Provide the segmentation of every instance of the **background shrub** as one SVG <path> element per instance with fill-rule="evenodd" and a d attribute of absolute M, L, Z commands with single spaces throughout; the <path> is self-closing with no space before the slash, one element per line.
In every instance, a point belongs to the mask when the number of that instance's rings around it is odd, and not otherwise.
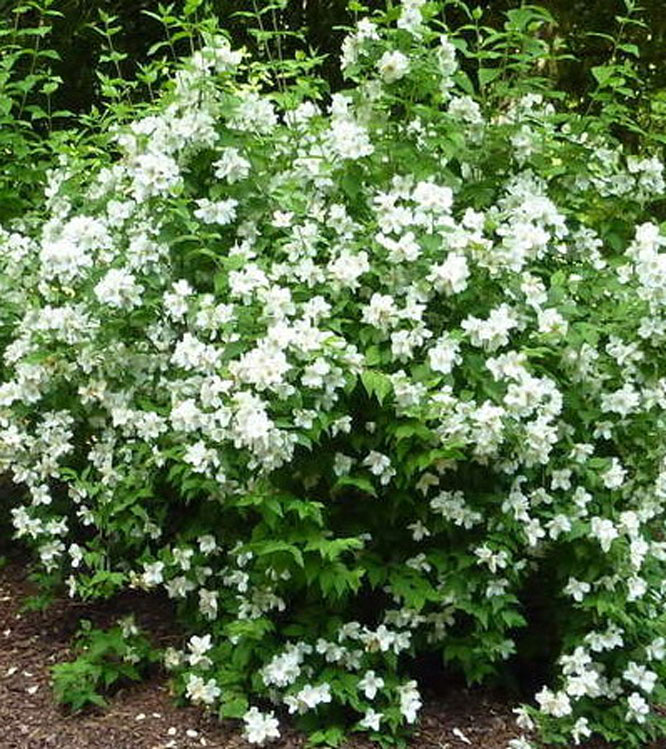
<path fill-rule="evenodd" d="M 25 22 L 38 20 L 53 27 L 51 45 L 60 58 L 55 70 L 65 83 L 55 96 L 59 108 L 82 113 L 101 103 L 98 75 L 100 56 L 105 53 L 103 38 L 91 28 L 100 24 L 99 10 L 117 19 L 118 33 L 115 40 L 118 51 L 125 55 L 122 64 L 124 75 L 133 81 L 140 67 L 151 61 L 150 49 L 164 40 L 163 24 L 144 13 L 160 14 L 159 7 L 171 9 L 166 15 L 176 19 L 181 13 L 178 4 L 160 4 L 154 0 L 89 2 L 61 0 L 55 9 L 53 2 L 4 0 L 0 5 L 0 13 L 9 18 L 17 8 L 32 9 Z M 253 45 L 255 53 L 261 51 L 254 34 L 249 33 L 247 19 L 241 13 L 256 10 L 265 12 L 265 28 L 305 32 L 308 45 L 330 57 L 324 68 L 324 75 L 335 89 L 343 84 L 336 61 L 344 35 L 343 27 L 354 22 L 364 7 L 370 12 L 382 10 L 383 0 L 366 0 L 362 3 L 349 3 L 345 0 L 291 0 L 279 2 L 227 0 L 216 1 L 200 5 L 199 16 L 215 15 L 233 37 L 236 46 Z M 627 17 L 627 6 L 623 0 L 595 0 L 589 1 L 546 0 L 538 4 L 552 14 L 553 22 L 539 32 L 550 40 L 563 44 L 575 54 L 575 60 L 562 60 L 550 71 L 557 79 L 558 87 L 566 89 L 574 98 L 584 98 L 590 83 L 591 68 L 606 62 L 613 43 L 613 27 L 617 17 Z M 660 0 L 644 0 L 640 3 L 643 26 L 629 24 L 622 43 L 640 43 L 641 55 L 638 61 L 644 94 L 654 93 L 661 97 L 666 86 L 666 74 L 660 64 L 666 43 L 666 21 Z M 484 23 L 494 28 L 501 28 L 505 21 L 505 13 L 520 5 L 512 0 L 484 0 L 476 5 L 485 10 Z M 449 2 L 449 13 L 455 14 L 457 23 L 464 19 L 464 12 L 455 10 L 457 3 Z M 57 10 L 59 14 L 44 17 L 43 10 Z M 174 43 L 177 51 L 185 49 L 176 39 Z"/>

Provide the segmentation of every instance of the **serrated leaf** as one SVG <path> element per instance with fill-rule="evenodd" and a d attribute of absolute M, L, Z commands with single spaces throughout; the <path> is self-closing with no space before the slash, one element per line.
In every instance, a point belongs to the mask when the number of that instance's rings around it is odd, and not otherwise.
<path fill-rule="evenodd" d="M 361 375 L 361 379 L 366 391 L 370 397 L 375 397 L 381 405 L 393 389 L 392 382 L 388 376 L 376 370 L 365 370 Z"/>

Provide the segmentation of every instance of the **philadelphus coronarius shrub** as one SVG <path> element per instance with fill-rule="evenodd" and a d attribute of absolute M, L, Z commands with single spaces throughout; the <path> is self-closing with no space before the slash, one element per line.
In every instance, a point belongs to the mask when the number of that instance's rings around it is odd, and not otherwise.
<path fill-rule="evenodd" d="M 626 154 L 598 122 L 564 111 L 536 92 L 490 99 L 476 97 L 460 67 L 461 38 L 427 22 L 428 8 L 413 0 L 391 16 L 360 20 L 343 45 L 342 68 L 349 86 L 326 103 L 266 94 L 252 83 L 252 64 L 216 35 L 183 66 L 158 105 L 114 135 L 119 155 L 93 170 L 71 153 L 51 175 L 42 209 L 1 232 L 5 379 L 0 388 L 3 465 L 18 487 L 12 512 L 16 536 L 32 544 L 46 577 L 84 598 L 107 596 L 125 587 L 164 591 L 177 602 L 190 637 L 182 650 L 168 649 L 164 659 L 183 698 L 244 720 L 247 740 L 261 744 L 277 738 L 285 715 L 326 741 L 344 727 L 386 737 L 416 722 L 423 699 L 410 667 L 416 655 L 433 654 L 477 682 L 503 669 L 521 641 L 552 667 L 531 704 L 517 711 L 525 736 L 512 746 L 532 747 L 532 730 L 571 747 L 598 732 L 629 748 L 664 733 L 666 629 L 665 604 L 666 402 L 666 238 L 651 216 L 650 203 L 664 194 L 663 167 L 655 156 Z"/>

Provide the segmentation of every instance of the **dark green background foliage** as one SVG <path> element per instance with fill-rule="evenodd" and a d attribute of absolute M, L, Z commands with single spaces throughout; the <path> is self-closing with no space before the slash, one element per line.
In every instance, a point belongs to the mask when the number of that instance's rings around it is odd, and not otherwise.
<path fill-rule="evenodd" d="M 60 108 L 76 111 L 86 111 L 99 100 L 100 90 L 95 73 L 103 47 L 103 40 L 90 26 L 99 23 L 99 10 L 116 17 L 121 30 L 115 38 L 116 48 L 127 56 L 119 64 L 128 79 L 136 72 L 137 65 L 148 60 L 151 47 L 164 38 L 164 32 L 159 22 L 144 15 L 145 10 L 157 12 L 160 4 L 155 0 L 55 0 L 51 7 L 63 15 L 53 20 L 53 34 L 50 44 L 61 56 L 54 69 L 64 81 L 57 103 Z M 624 3 L 620 0 L 543 0 L 540 4 L 549 9 L 557 21 L 547 33 L 562 40 L 578 60 L 560 63 L 555 71 L 559 85 L 570 91 L 583 95 L 589 86 L 591 68 L 607 60 L 611 43 L 594 33 L 611 33 L 618 26 L 615 17 L 624 13 Z M 330 56 L 324 68 L 325 76 L 334 88 L 339 84 L 335 59 L 344 33 L 340 27 L 352 23 L 354 12 L 347 10 L 348 0 L 289 0 L 286 9 L 265 14 L 266 24 L 276 23 L 280 29 L 305 29 L 307 41 L 311 47 Z M 643 16 L 649 28 L 627 30 L 641 48 L 640 72 L 646 91 L 656 92 L 666 88 L 666 3 L 662 0 L 642 0 Z M 257 43 L 247 32 L 247 21 L 237 14 L 267 5 L 265 0 L 212 0 L 210 5 L 238 43 L 253 47 Z M 491 25 L 502 25 L 505 11 L 521 6 L 520 0 L 480 0 L 479 4 L 489 11 L 487 19 Z M 16 8 L 27 3 L 16 0 L 0 0 L 0 14 L 10 20 Z M 385 6 L 383 0 L 367 0 L 362 4 L 371 10 Z M 23 23 L 31 19 L 23 16 Z"/>
<path fill-rule="evenodd" d="M 194 30 L 201 19 L 213 16 L 232 37 L 234 46 L 246 46 L 256 59 L 265 57 L 266 47 L 290 59 L 298 49 L 319 55 L 324 86 L 333 91 L 343 86 L 337 59 L 346 28 L 359 16 L 385 7 L 385 0 L 179 0 L 167 5 L 154 0 L 0 0 L 0 222 L 19 215 L 41 191 L 56 139 L 42 137 L 55 132 L 74 146 L 92 132 L 103 133 L 110 120 L 120 121 L 136 114 L 136 104 L 148 101 L 168 73 L 171 61 L 192 51 L 192 37 L 182 19 Z M 552 22 L 517 33 L 539 33 L 554 51 L 549 64 L 537 72 L 552 79 L 551 89 L 570 93 L 566 104 L 588 114 L 600 114 L 608 101 L 614 109 L 605 113 L 615 133 L 632 148 L 649 131 L 652 145 L 666 142 L 666 0 L 642 0 L 639 21 L 623 22 L 627 5 L 636 5 L 640 0 L 539 0 L 552 16 Z M 481 5 L 486 11 L 480 23 L 501 30 L 507 22 L 507 12 L 527 5 L 523 0 L 472 0 L 467 6 Z M 446 25 L 457 28 L 469 21 L 461 0 L 450 0 L 446 5 Z M 476 79 L 475 61 L 464 60 L 472 79 Z M 600 67 L 606 91 L 597 96 Z M 621 30 L 623 49 L 615 50 L 615 40 Z M 313 96 L 313 76 L 303 81 Z"/>

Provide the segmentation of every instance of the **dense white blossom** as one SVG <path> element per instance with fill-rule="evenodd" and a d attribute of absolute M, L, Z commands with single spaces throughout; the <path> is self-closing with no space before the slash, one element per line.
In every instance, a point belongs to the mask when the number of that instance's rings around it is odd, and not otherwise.
<path fill-rule="evenodd" d="M 613 703 L 632 731 L 652 720 L 649 699 L 659 700 L 666 649 L 662 619 L 666 547 L 659 530 L 666 505 L 666 449 L 662 440 L 666 390 L 658 359 L 666 338 L 666 236 L 647 206 L 664 191 L 663 164 L 649 152 L 626 156 L 613 139 L 540 93 L 503 97 L 502 112 L 489 113 L 459 82 L 456 34 L 427 36 L 430 6 L 422 0 L 403 0 L 394 13 L 397 29 L 361 18 L 343 41 L 342 66 L 348 86 L 327 103 L 262 92 L 266 69 L 240 69 L 244 56 L 221 36 L 205 34 L 203 47 L 178 69 L 169 95 L 112 135 L 119 157 L 89 173 L 88 161 L 64 164 L 49 174 L 43 211 L 0 230 L 0 275 L 7 306 L 0 401 L 0 462 L 17 487 L 10 513 L 16 536 L 32 546 L 44 571 L 61 572 L 71 595 L 92 595 L 99 571 L 115 585 L 163 592 L 189 614 L 184 648 L 164 653 L 181 694 L 206 707 L 241 696 L 322 721 L 329 703 L 352 705 L 357 728 L 381 733 L 416 721 L 422 702 L 416 681 L 403 682 L 407 658 L 461 638 L 450 657 L 465 669 L 487 671 L 511 656 L 526 581 L 547 579 L 548 611 L 558 608 L 568 648 L 556 654 L 554 678 L 519 715 L 521 731 L 548 724 L 577 746 L 600 727 L 599 711 Z M 241 700 L 245 739 L 261 745 L 280 737 L 278 719 Z M 376 618 L 354 616 L 365 601 Z M 529 748 L 528 738 L 516 738 L 510 747 Z"/>
<path fill-rule="evenodd" d="M 243 720 L 245 724 L 244 731 L 244 737 L 249 743 L 262 745 L 270 741 L 280 738 L 279 723 L 275 717 L 273 712 L 265 713 L 260 712 L 257 707 L 252 707 L 243 715 Z"/>

